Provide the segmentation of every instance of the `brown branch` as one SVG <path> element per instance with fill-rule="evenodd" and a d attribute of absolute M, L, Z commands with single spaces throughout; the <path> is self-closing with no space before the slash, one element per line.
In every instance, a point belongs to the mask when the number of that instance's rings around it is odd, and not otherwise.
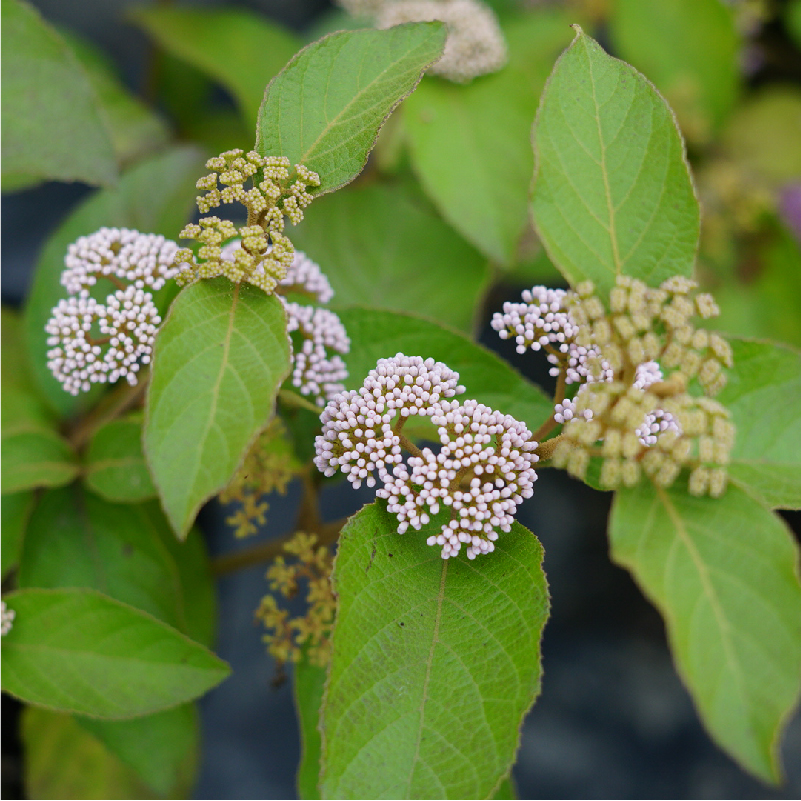
<path fill-rule="evenodd" d="M 540 444 L 534 452 L 539 458 L 540 463 L 551 459 L 556 448 L 561 441 L 564 435 L 562 434 Z"/>
<path fill-rule="evenodd" d="M 398 434 L 401 447 L 405 449 L 414 456 L 422 458 L 422 453 L 418 447 L 405 436 L 402 434 Z"/>

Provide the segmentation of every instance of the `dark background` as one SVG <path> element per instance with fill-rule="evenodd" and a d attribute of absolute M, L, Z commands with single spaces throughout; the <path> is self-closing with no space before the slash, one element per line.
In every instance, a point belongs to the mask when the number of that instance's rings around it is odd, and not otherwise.
<path fill-rule="evenodd" d="M 801 796 L 801 715 L 797 714 L 788 727 L 783 748 L 788 783 L 778 792 L 750 778 L 714 746 L 701 727 L 691 701 L 673 669 L 661 618 L 644 599 L 628 574 L 610 563 L 605 532 L 611 494 L 595 492 L 559 472 L 542 469 L 534 497 L 523 506 L 517 519 L 537 534 L 546 549 L 545 565 L 552 598 L 552 614 L 543 641 L 543 693 L 523 725 L 515 774 L 520 798 L 797 798 Z M 294 777 L 299 758 L 299 740 L 289 681 L 274 688 L 275 667 L 265 650 L 252 614 L 267 589 L 263 567 L 254 567 L 219 580 L 219 655 L 233 666 L 233 675 L 201 701 L 203 720 L 202 768 L 194 796 L 198 798 L 295 798 Z M 50 184 L 2 198 L 2 303 L 18 306 L 26 294 L 38 252 L 50 234 L 82 197 L 92 190 L 80 185 Z M 140 3 L 123 0 L 32 0 L 48 21 L 70 28 L 95 42 L 113 57 L 126 84 L 134 91 L 142 90 L 149 46 L 143 34 L 123 21 L 126 8 Z M 3 695 L 2 796 L 21 798 L 22 763 L 17 731 L 19 704 Z M 329 4 L 323 0 L 242 0 L 235 5 L 263 13 L 301 32 Z M 225 523 L 223 510 L 213 502 L 199 518 L 213 555 L 256 543 L 255 539 L 238 543 Z M 294 519 L 298 488 L 291 487 L 287 496 L 270 498 L 269 527 L 258 538 L 266 539 L 287 533 Z M 522 358 L 486 327 L 481 340 L 533 379 L 546 383 L 548 374 L 531 354 Z M 371 497 L 369 492 L 329 491 L 323 497 L 324 510 L 332 520 L 353 512 Z M 488 311 L 519 297 L 520 286 L 500 287 L 487 304 Z M 782 36 L 770 28 L 761 34 L 769 46 Z M 797 531 L 801 526 L 801 514 L 786 515 Z M 233 5 L 210 0 L 192 6 Z"/>

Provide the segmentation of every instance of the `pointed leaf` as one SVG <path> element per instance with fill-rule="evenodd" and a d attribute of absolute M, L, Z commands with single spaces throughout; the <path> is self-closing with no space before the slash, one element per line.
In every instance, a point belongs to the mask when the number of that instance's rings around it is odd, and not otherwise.
<path fill-rule="evenodd" d="M 285 312 L 279 299 L 249 285 L 234 285 L 222 278 L 211 281 L 202 281 L 186 289 L 177 297 L 156 339 L 146 410 L 144 449 L 150 471 L 168 517 L 176 533 L 183 539 L 202 504 L 227 485 L 253 439 L 264 429 L 272 415 L 276 395 L 291 366 Z"/>
<path fill-rule="evenodd" d="M 327 673 L 326 668 L 313 665 L 305 657 L 294 666 L 294 695 L 301 735 L 301 760 L 298 768 L 297 781 L 299 798 L 307 800 L 321 798 L 318 785 L 320 776 L 322 741 L 319 726 L 320 713 Z"/>
<path fill-rule="evenodd" d="M 82 67 L 68 46 L 28 3 L 17 0 L 2 0 L 3 49 L 2 54 L 3 87 L 2 100 L 3 131 L 2 150 L 4 190 L 45 180 L 80 181 L 90 184 L 108 185 L 116 181 L 117 171 L 113 148 L 97 97 Z"/>
<path fill-rule="evenodd" d="M 665 618 L 671 649 L 678 669 L 695 701 L 704 724 L 717 743 L 748 770 L 769 783 L 779 780 L 778 747 L 782 729 L 797 700 L 801 686 L 801 587 L 798 574 L 799 552 L 784 523 L 737 487 L 730 487 L 721 499 L 696 498 L 679 489 L 657 489 L 644 485 L 617 493 L 611 515 L 610 534 L 613 560 L 630 570 L 639 584 Z"/>
<path fill-rule="evenodd" d="M 731 339 L 735 362 L 728 374 L 728 383 L 718 398 L 731 412 L 736 428 L 735 441 L 729 473 L 731 480 L 766 505 L 773 507 L 801 509 L 801 353 L 793 349 L 765 342 Z"/>
<path fill-rule="evenodd" d="M 358 187 L 321 199 L 314 209 L 314 217 L 299 229 L 293 241 L 320 265 L 336 292 L 335 301 L 417 313 L 468 331 L 474 319 L 476 302 L 482 295 L 489 278 L 489 272 L 484 258 L 412 194 L 400 187 L 373 185 Z"/>
<path fill-rule="evenodd" d="M 152 6 L 135 10 L 133 18 L 164 50 L 190 64 L 217 80 L 233 94 L 251 131 L 256 120 L 266 85 L 285 65 L 298 49 L 299 43 L 293 35 L 265 17 L 243 9 L 173 8 Z"/>
<path fill-rule="evenodd" d="M 446 37 L 446 29 L 442 22 L 404 24 L 387 30 L 359 30 L 334 33 L 302 49 L 267 88 L 259 114 L 256 150 L 263 155 L 287 156 L 292 163 L 302 163 L 321 176 L 320 192 L 330 192 L 350 182 L 362 169 L 382 124 L 399 102 L 413 90 L 425 69 L 440 57 Z"/>
<path fill-rule="evenodd" d="M 12 431 L 8 433 L 4 430 L 2 440 L 2 493 L 17 492 L 38 487 L 54 487 L 69 483 L 78 473 L 79 469 L 76 458 L 69 444 L 55 432 L 46 430 L 26 431 Z"/>
<path fill-rule="evenodd" d="M 438 549 L 427 546 L 424 539 L 435 529 L 398 537 L 396 519 L 381 505 L 373 503 L 350 520 L 342 532 L 333 577 L 338 603 L 332 658 L 322 711 L 323 748 L 322 795 L 328 798 L 489 798 L 507 775 L 516 752 L 522 718 L 540 690 L 540 637 L 548 612 L 548 593 L 541 567 L 542 549 L 535 537 L 518 523 L 497 541 L 495 553 L 471 562 L 464 558 L 441 560 Z"/>
<path fill-rule="evenodd" d="M 543 94 L 533 132 L 536 168 L 532 207 L 536 227 L 552 261 L 572 284 L 591 279 L 605 296 L 619 274 L 626 274 L 654 285 L 673 275 L 692 275 L 699 230 L 699 212 L 680 135 L 670 109 L 651 84 L 632 67 L 607 55 L 598 44 L 579 29 L 573 42 L 557 62 Z"/>
<path fill-rule="evenodd" d="M 126 719 L 170 708 L 203 694 L 225 678 L 230 669 L 211 652 L 150 615 L 92 590 L 82 589 L 27 589 L 8 594 L 4 599 L 16 613 L 14 625 L 3 641 L 3 689 L 24 701 L 51 709 L 110 719 Z"/>

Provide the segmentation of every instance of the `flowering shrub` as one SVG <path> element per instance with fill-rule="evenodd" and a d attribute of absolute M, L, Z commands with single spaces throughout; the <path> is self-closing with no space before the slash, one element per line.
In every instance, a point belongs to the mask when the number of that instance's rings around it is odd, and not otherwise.
<path fill-rule="evenodd" d="M 557 469 L 614 497 L 609 525 L 611 558 L 630 573 L 663 616 L 675 663 L 711 738 L 744 769 L 766 782 L 779 782 L 778 743 L 801 686 L 801 596 L 797 546 L 777 510 L 801 508 L 801 356 L 789 346 L 731 334 L 730 287 L 721 277 L 720 231 L 736 201 L 710 176 L 699 179 L 713 216 L 704 230 L 680 124 L 695 148 L 704 148 L 730 112 L 702 87 L 683 86 L 667 66 L 641 52 L 628 29 L 658 1 L 621 0 L 608 20 L 618 52 L 641 65 L 677 108 L 679 124 L 664 96 L 636 68 L 607 54 L 572 18 L 592 21 L 592 3 L 571 12 L 540 8 L 500 17 L 478 0 L 341 0 L 366 27 L 332 33 L 304 46 L 259 20 L 154 6 L 138 15 L 140 25 L 221 80 L 242 105 L 255 146 L 229 149 L 203 163 L 194 149 L 178 146 L 144 156 L 161 124 L 150 110 L 136 105 L 144 141 L 124 159 L 107 126 L 132 127 L 111 117 L 69 45 L 22 0 L 6 0 L 3 21 L 33 63 L 56 51 L 75 103 L 71 110 L 21 62 L 10 80 L 38 98 L 35 139 L 26 145 L 20 107 L 5 109 L 4 167 L 13 186 L 43 179 L 75 179 L 102 186 L 47 245 L 24 315 L 3 311 L 3 689 L 26 704 L 25 730 L 61 735 L 77 753 L 89 743 L 123 795 L 186 796 L 199 732 L 194 701 L 226 678 L 231 668 L 214 654 L 214 587 L 196 516 L 213 497 L 228 505 L 231 536 L 248 537 L 269 519 L 269 494 L 300 488 L 298 515 L 288 536 L 215 563 L 218 571 L 268 561 L 264 599 L 256 612 L 267 648 L 281 668 L 291 663 L 304 744 L 298 782 L 302 797 L 514 797 L 510 778 L 522 720 L 541 690 L 540 644 L 550 602 L 540 542 L 516 517 L 523 503 L 549 503 L 537 490 L 538 470 Z M 554 386 L 538 387 L 468 335 L 494 278 L 527 276 L 521 300 L 490 309 L 492 330 L 532 364 L 541 358 Z M 318 501 L 325 486 L 374 489 L 375 499 L 346 520 L 325 520 Z M 32 794 L 53 771 L 39 735 L 28 737 Z M 73 115 L 76 141 L 67 154 L 46 135 L 53 116 Z M 773 197 L 768 190 L 757 211 L 742 208 L 737 238 L 759 229 Z M 191 32 L 237 31 L 229 50 L 210 53 Z M 270 64 L 254 102 L 247 42 Z M 739 13 L 703 0 L 729 40 Z M 158 760 L 142 759 L 141 742 L 165 743 Z"/>

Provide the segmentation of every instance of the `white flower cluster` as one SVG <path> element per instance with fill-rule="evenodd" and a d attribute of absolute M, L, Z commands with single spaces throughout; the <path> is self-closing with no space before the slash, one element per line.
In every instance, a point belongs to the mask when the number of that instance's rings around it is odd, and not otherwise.
<path fill-rule="evenodd" d="M 478 0 L 383 0 L 339 0 L 340 4 L 354 15 L 374 15 L 376 27 L 383 29 L 410 22 L 442 21 L 448 26 L 448 35 L 442 58 L 430 68 L 430 72 L 456 82 L 468 82 L 478 76 L 497 71 L 505 65 L 507 60 L 506 43 L 495 15 L 491 8 Z"/>
<path fill-rule="evenodd" d="M 292 382 L 303 395 L 314 395 L 319 406 L 323 406 L 330 399 L 344 390 L 344 381 L 348 376 L 347 367 L 339 355 L 329 356 L 328 349 L 342 355 L 350 351 L 350 342 L 345 329 L 337 315 L 326 309 L 284 301 L 288 320 L 287 333 L 298 331 L 303 342 L 296 348 L 293 342 L 293 363 Z"/>
<path fill-rule="evenodd" d="M 99 277 L 113 277 L 132 284 L 139 289 L 150 288 L 155 291 L 161 289 L 165 282 L 178 274 L 179 268 L 172 264 L 179 245 L 159 235 L 144 234 L 132 229 L 103 227 L 91 235 L 81 237 L 69 246 L 65 261 L 65 269 L 62 273 L 61 282 L 70 294 L 75 294 L 94 285 Z"/>
<path fill-rule="evenodd" d="M 316 302 L 323 304 L 330 302 L 334 295 L 334 291 L 330 283 L 317 264 L 300 251 L 295 251 L 292 263 L 288 269 L 287 274 L 279 283 L 288 292 L 296 291 L 311 295 Z"/>
<path fill-rule="evenodd" d="M 140 363 L 146 364 L 150 361 L 153 344 L 161 319 L 150 292 L 144 291 L 144 286 L 158 291 L 178 270 L 169 266 L 178 245 L 159 236 L 142 234 L 129 229 L 103 228 L 91 236 L 83 237 L 71 246 L 65 259 L 66 268 L 61 279 L 71 296 L 58 302 L 46 326 L 48 367 L 67 392 L 73 395 L 89 390 L 94 383 L 113 383 L 124 376 L 130 385 L 136 384 Z M 105 303 L 100 303 L 88 293 L 101 277 L 109 280 L 117 289 L 106 297 Z"/>
<path fill-rule="evenodd" d="M 518 503 L 532 495 L 537 444 L 523 423 L 470 399 L 462 404 L 451 398 L 465 391 L 457 374 L 441 362 L 398 354 L 393 359 L 381 359 L 359 390 L 340 394 L 330 402 L 321 416 L 324 431 L 317 437 L 315 465 L 328 477 L 340 470 L 355 487 L 376 485 L 375 471 L 383 483 L 376 495 L 387 500 L 388 510 L 399 518 L 398 534 L 411 527 L 418 530 L 444 507 L 451 508 L 450 520 L 426 543 L 440 546 L 443 559 L 456 555 L 465 543 L 468 558 L 493 551 L 498 531 L 509 532 Z M 428 416 L 437 428 L 442 447 L 438 454 L 427 448 L 409 458 L 407 467 L 402 458 L 400 429 L 408 416 Z"/>
<path fill-rule="evenodd" d="M 15 616 L 15 611 L 7 607 L 5 601 L 0 601 L 0 636 L 4 636 L 11 630 Z"/>
<path fill-rule="evenodd" d="M 681 426 L 673 414 L 668 411 L 657 408 L 647 414 L 643 422 L 634 432 L 642 445 L 650 447 L 656 444 L 659 436 L 666 431 L 671 431 L 678 435 L 682 434 Z M 663 381 L 663 373 L 658 363 L 654 361 L 648 361 L 637 366 L 633 385 L 643 391 L 653 384 Z"/>

